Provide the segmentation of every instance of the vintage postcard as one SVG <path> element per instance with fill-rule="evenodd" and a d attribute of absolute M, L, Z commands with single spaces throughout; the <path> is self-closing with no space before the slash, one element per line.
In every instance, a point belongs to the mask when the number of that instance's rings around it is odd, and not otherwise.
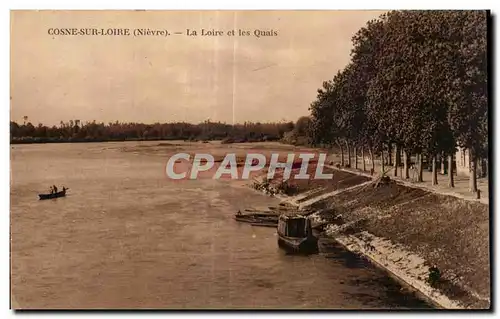
<path fill-rule="evenodd" d="M 15 10 L 10 12 L 10 166 L 11 308 L 16 310 L 91 309 L 296 309 L 366 310 L 381 309 L 491 309 L 491 276 L 489 186 L 491 163 L 489 159 L 489 12 L 465 10 L 315 11 L 73 11 Z"/>

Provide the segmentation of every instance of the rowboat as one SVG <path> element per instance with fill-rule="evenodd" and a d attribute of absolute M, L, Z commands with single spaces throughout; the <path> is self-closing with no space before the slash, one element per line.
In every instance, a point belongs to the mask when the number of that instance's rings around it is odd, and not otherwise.
<path fill-rule="evenodd" d="M 39 194 L 39 199 L 42 200 L 51 199 L 61 197 L 65 197 L 67 188 L 64 190 L 56 193 L 48 194 Z"/>
<path fill-rule="evenodd" d="M 314 253 L 318 251 L 318 241 L 317 237 L 313 235 L 310 219 L 302 215 L 288 216 L 283 214 L 279 217 L 277 230 L 278 238 L 278 245 L 282 248 L 295 253 Z"/>

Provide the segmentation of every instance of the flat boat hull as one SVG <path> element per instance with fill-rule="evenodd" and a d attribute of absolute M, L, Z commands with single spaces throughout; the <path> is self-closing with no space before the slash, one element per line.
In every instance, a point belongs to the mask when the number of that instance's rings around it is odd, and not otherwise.
<path fill-rule="evenodd" d="M 61 197 L 65 197 L 66 193 L 66 191 L 62 191 L 52 194 L 39 194 L 39 199 L 41 200 L 52 199 Z"/>
<path fill-rule="evenodd" d="M 290 252 L 295 253 L 314 253 L 318 252 L 318 238 L 311 236 L 312 237 L 302 238 L 287 237 L 280 235 L 278 237 L 278 246 Z"/>

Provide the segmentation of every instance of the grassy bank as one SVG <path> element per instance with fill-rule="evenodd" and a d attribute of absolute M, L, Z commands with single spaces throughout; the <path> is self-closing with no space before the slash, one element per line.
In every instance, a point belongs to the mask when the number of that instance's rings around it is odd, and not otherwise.
<path fill-rule="evenodd" d="M 424 259 L 427 266 L 436 265 L 442 275 L 436 286 L 443 294 L 467 307 L 480 308 L 488 307 L 490 294 L 489 219 L 488 205 L 433 193 L 421 189 L 408 187 L 392 182 L 375 188 L 371 185 L 348 190 L 315 203 L 311 206 L 316 209 L 327 209 L 332 215 L 341 216 L 342 223 L 356 226 L 347 228 L 350 234 L 366 232 L 380 238 L 388 240 L 397 246 L 401 245 L 405 250 L 416 254 Z"/>
<path fill-rule="evenodd" d="M 333 172 L 334 180 L 290 180 L 289 184 L 298 185 L 296 192 L 289 197 L 290 202 L 319 211 L 318 218 L 341 230 L 332 234 L 350 249 L 363 253 L 393 273 L 399 273 L 413 286 L 428 295 L 433 295 L 434 300 L 441 300 L 444 307 L 448 305 L 453 309 L 457 305 L 468 308 L 488 308 L 490 303 L 489 206 L 481 203 L 435 193 L 424 189 L 405 186 L 392 180 L 374 187 L 374 183 L 367 183 L 371 178 L 343 171 L 327 169 L 326 172 Z M 428 283 L 429 271 L 430 266 L 436 266 L 440 273 L 440 278 L 432 284 Z M 279 185 L 282 180 L 278 177 L 269 182 L 273 185 Z"/>
<path fill-rule="evenodd" d="M 260 182 L 259 185 L 266 183 L 268 184 L 267 188 L 274 189 L 279 193 L 290 196 L 297 196 L 294 202 L 298 205 L 316 197 L 335 191 L 339 191 L 362 183 L 370 180 L 370 178 L 345 172 L 330 168 L 325 167 L 321 170 L 325 174 L 333 174 L 333 179 L 316 179 L 312 178 L 316 172 L 317 164 L 311 164 L 308 166 L 307 173 L 312 177 L 308 179 L 300 179 L 294 178 L 300 173 L 300 162 L 297 162 L 297 165 L 291 171 L 290 178 L 283 184 L 283 169 L 277 169 L 273 179 L 269 180 L 266 180 L 265 173 L 261 174 L 258 180 L 265 182 Z M 281 191 L 284 186 L 286 190 Z"/>

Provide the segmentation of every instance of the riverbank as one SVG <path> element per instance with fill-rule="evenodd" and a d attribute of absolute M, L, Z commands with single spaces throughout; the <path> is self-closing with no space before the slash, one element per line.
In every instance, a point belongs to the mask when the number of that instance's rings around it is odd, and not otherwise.
<path fill-rule="evenodd" d="M 403 282 L 417 290 L 440 307 L 452 309 L 485 309 L 490 307 L 489 207 L 483 203 L 440 194 L 435 191 L 405 185 L 401 182 L 392 180 L 387 183 L 380 183 L 377 188 L 367 175 L 337 169 L 334 174 L 334 180 L 328 188 L 312 183 L 310 188 L 303 187 L 293 196 L 280 195 L 281 198 L 302 208 L 312 208 L 318 212 L 312 215 L 316 223 L 329 223 L 324 232 L 351 251 L 366 256 L 376 265 L 386 270 Z M 435 265 L 442 276 L 432 287 L 428 282 L 430 267 Z M 355 182 L 338 185 L 338 180 L 350 180 Z M 362 176 L 366 179 L 355 179 Z"/>
<path fill-rule="evenodd" d="M 179 138 L 48 138 L 30 137 L 25 138 L 11 139 L 10 142 L 11 145 L 22 144 L 46 144 L 69 143 L 93 143 L 116 142 L 144 142 L 167 141 L 179 141 Z M 208 143 L 208 140 L 201 140 L 194 139 L 190 140 L 184 140 L 182 141 L 195 143 L 198 142 L 203 142 Z M 212 140 L 219 142 L 222 140 Z"/>
<path fill-rule="evenodd" d="M 31 137 L 16 138 L 10 138 L 10 144 L 41 144 L 64 143 L 91 143 L 114 142 L 136 142 L 159 141 L 179 141 L 179 137 L 146 137 L 148 138 L 140 137 L 128 137 L 124 138 L 102 137 L 87 137 L 83 138 L 69 137 L 65 138 L 59 137 Z M 279 138 L 228 138 L 210 139 L 199 137 L 185 138 L 181 141 L 196 143 L 194 142 L 204 142 L 202 143 L 216 142 L 224 144 L 231 144 L 236 143 L 240 144 L 249 143 L 278 142 Z"/>
<path fill-rule="evenodd" d="M 416 170 L 410 170 L 410 179 L 403 178 L 402 167 L 399 168 L 397 176 L 394 176 L 394 167 L 386 165 L 384 170 L 388 176 L 407 186 L 420 188 L 443 195 L 447 195 L 463 199 L 480 202 L 487 205 L 489 204 L 489 181 L 488 177 L 477 178 L 477 187 L 480 192 L 480 199 L 477 198 L 477 193 L 470 192 L 469 187 L 469 176 L 454 174 L 454 187 L 448 187 L 448 175 L 439 173 L 437 175 L 437 185 L 432 185 L 432 172 L 427 169 L 423 170 L 423 182 L 416 182 Z M 360 175 L 370 176 L 368 170 L 374 167 L 374 175 L 378 175 L 381 170 L 380 160 L 375 160 L 374 166 L 370 163 L 366 165 L 367 172 L 362 170 L 362 158 L 358 158 L 358 165 L 359 169 L 351 168 L 344 168 L 342 169 Z M 337 154 L 331 154 L 329 160 L 330 163 L 340 163 L 340 156 Z M 330 165 L 326 165 L 326 167 L 333 167 Z"/>

